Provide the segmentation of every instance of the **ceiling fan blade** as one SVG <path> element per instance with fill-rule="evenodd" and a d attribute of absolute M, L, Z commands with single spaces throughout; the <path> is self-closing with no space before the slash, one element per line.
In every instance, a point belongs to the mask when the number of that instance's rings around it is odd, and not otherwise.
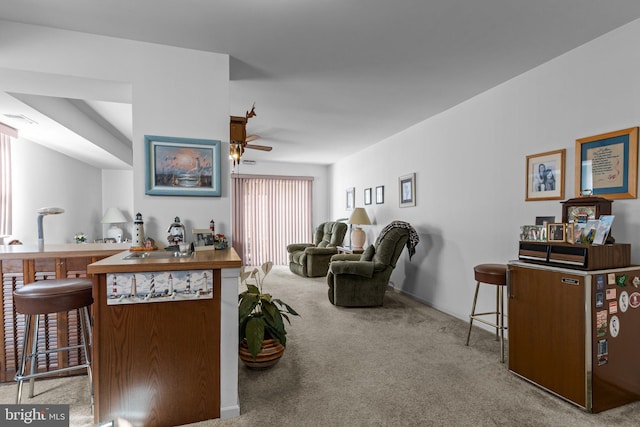
<path fill-rule="evenodd" d="M 259 150 L 264 151 L 271 151 L 273 147 L 261 145 L 246 144 L 245 147 L 246 148 Z"/>
<path fill-rule="evenodd" d="M 260 139 L 260 136 L 258 135 L 248 135 L 245 140 L 246 143 L 248 143 L 252 141 Z"/>

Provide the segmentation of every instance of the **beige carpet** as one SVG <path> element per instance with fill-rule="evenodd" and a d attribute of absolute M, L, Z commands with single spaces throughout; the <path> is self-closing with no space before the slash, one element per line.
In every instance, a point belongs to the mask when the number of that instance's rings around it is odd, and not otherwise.
<path fill-rule="evenodd" d="M 215 420 L 198 423 L 193 426 L 549 426 L 577 427 L 594 426 L 637 426 L 640 418 L 640 402 L 597 414 L 589 414 L 555 397 L 508 372 L 506 364 L 499 363 L 500 346 L 491 333 L 474 328 L 469 348 L 464 345 L 468 324 L 425 306 L 397 293 L 388 291 L 382 308 L 350 309 L 335 307 L 328 302 L 324 278 L 304 279 L 291 274 L 286 267 L 275 267 L 264 283 L 269 292 L 293 306 L 303 317 L 294 317 L 288 331 L 288 345 L 283 360 L 269 371 L 253 372 L 241 365 L 239 374 L 240 417 L 229 420 Z M 34 403 L 71 403 L 71 426 L 92 425 L 85 377 L 71 379 L 38 381 Z M 0 385 L 0 403 L 14 403 L 15 384 Z"/>

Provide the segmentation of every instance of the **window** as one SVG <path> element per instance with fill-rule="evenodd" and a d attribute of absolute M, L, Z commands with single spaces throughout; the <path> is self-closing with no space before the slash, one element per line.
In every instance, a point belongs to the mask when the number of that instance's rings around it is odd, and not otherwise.
<path fill-rule="evenodd" d="M 12 231 L 11 225 L 12 205 L 11 167 L 11 145 L 10 147 L 11 138 L 17 138 L 18 134 L 17 130 L 0 122 L 0 237 L 10 235 Z"/>
<path fill-rule="evenodd" d="M 272 261 L 277 265 L 284 265 L 288 264 L 286 246 L 293 242 L 312 242 L 312 177 L 253 176 L 249 175 L 232 175 L 233 221 L 232 231 L 233 245 L 246 266 L 258 266 L 267 261 Z"/>

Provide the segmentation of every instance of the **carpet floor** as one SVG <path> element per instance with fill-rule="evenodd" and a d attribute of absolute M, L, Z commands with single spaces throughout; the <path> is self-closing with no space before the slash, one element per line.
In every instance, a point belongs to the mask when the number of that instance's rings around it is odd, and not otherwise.
<path fill-rule="evenodd" d="M 276 366 L 266 371 L 251 371 L 241 364 L 239 368 L 239 394 L 241 415 L 234 419 L 205 421 L 190 425 L 199 427 L 220 426 L 533 426 L 565 427 L 637 426 L 640 418 L 640 401 L 597 414 L 589 414 L 510 373 L 507 364 L 500 364 L 500 345 L 493 334 L 479 328 L 473 328 L 469 347 L 464 345 L 468 323 L 433 309 L 394 291 L 387 291 L 383 308 L 342 308 L 331 305 L 327 299 L 325 278 L 307 279 L 296 276 L 283 266 L 276 266 L 266 278 L 264 290 L 292 306 L 301 316 L 292 318 L 292 325 L 288 327 L 288 344 L 284 356 Z M 86 377 L 80 377 L 36 381 L 36 395 L 29 403 L 70 403 L 71 426 L 92 426 Z M 11 383 L 0 386 L 0 403 L 14 403 L 16 386 Z"/>

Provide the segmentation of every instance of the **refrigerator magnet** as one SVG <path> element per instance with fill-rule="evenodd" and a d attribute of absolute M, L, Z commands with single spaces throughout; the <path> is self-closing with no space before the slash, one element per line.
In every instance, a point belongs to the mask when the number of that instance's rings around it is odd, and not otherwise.
<path fill-rule="evenodd" d="M 620 322 L 619 317 L 615 315 L 611 317 L 611 318 L 609 326 L 609 330 L 610 334 L 613 338 L 617 337 L 620 331 Z"/>
<path fill-rule="evenodd" d="M 626 312 L 629 306 L 629 296 L 627 292 L 628 291 L 624 291 L 620 294 L 619 301 L 619 308 L 622 313 Z"/>

